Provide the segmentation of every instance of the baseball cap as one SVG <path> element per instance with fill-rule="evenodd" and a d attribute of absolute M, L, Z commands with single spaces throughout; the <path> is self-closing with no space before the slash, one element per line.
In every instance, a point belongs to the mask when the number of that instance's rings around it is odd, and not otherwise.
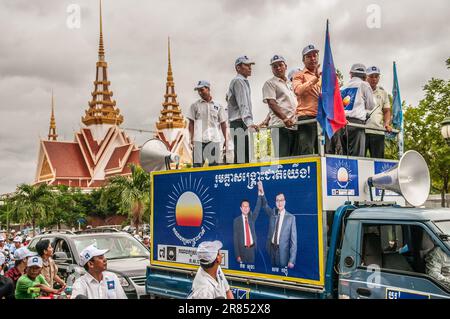
<path fill-rule="evenodd" d="M 315 52 L 319 52 L 319 51 L 314 45 L 310 44 L 303 48 L 302 52 L 302 56 L 304 56 L 309 53 L 315 51 Z"/>
<path fill-rule="evenodd" d="M 0 236 L 0 241 L 5 241 L 5 238 L 2 236 Z"/>
<path fill-rule="evenodd" d="M 243 56 L 241 56 L 237 58 L 235 62 L 235 66 L 239 65 L 240 64 L 254 64 L 256 63 L 252 61 L 245 55 Z"/>
<path fill-rule="evenodd" d="M 1 251 L 0 254 L 0 266 L 1 266 L 6 262 L 6 258 L 5 256 Z"/>
<path fill-rule="evenodd" d="M 379 68 L 375 66 L 372 66 L 368 68 L 367 69 L 366 71 L 367 75 L 375 74 L 379 74 L 381 73 Z"/>
<path fill-rule="evenodd" d="M 14 252 L 14 259 L 18 260 L 22 260 L 26 258 L 27 257 L 35 256 L 38 254 L 36 253 L 31 251 L 26 247 L 22 247 L 18 249 Z"/>
<path fill-rule="evenodd" d="M 101 250 L 99 249 L 93 244 L 83 249 L 80 254 L 80 265 L 83 266 L 92 258 L 94 257 L 103 255 L 109 251 L 109 249 L 105 249 Z"/>
<path fill-rule="evenodd" d="M 365 75 L 366 73 L 366 68 L 363 64 L 359 63 L 355 63 L 357 64 L 353 64 L 350 71 L 352 73 L 362 74 Z"/>
<path fill-rule="evenodd" d="M 16 236 L 15 238 L 14 236 L 13 242 L 16 243 L 16 242 L 21 243 L 22 242 L 22 238 L 18 236 Z"/>
<path fill-rule="evenodd" d="M 272 64 L 278 62 L 282 62 L 286 63 L 286 61 L 283 56 L 279 55 L 275 55 L 271 58 L 270 62 L 271 66 Z"/>
<path fill-rule="evenodd" d="M 28 267 L 36 266 L 41 267 L 42 267 L 43 263 L 42 258 L 38 256 L 33 256 L 33 257 L 28 259 L 27 266 Z"/>
<path fill-rule="evenodd" d="M 219 241 L 206 241 L 201 243 L 200 243 L 197 249 L 197 256 L 199 257 L 201 265 L 202 264 L 209 264 L 215 261 L 219 250 L 223 247 L 222 243 Z"/>
<path fill-rule="evenodd" d="M 150 239 L 150 236 L 146 235 L 145 236 L 144 234 L 143 239 Z"/>
<path fill-rule="evenodd" d="M 200 80 L 200 82 L 199 80 L 195 88 L 193 89 L 196 90 L 197 90 L 203 87 L 207 87 L 210 88 L 210 84 L 209 82 L 204 80 Z"/>

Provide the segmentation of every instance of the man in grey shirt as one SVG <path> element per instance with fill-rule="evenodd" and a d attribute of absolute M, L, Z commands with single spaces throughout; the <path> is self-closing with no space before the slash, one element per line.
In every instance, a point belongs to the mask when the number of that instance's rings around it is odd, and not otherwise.
<path fill-rule="evenodd" d="M 234 148 L 234 163 L 249 163 L 249 139 L 247 133 L 248 128 L 257 130 L 258 126 L 254 124 L 252 111 L 251 90 L 247 77 L 251 76 L 252 66 L 254 63 L 246 56 L 241 56 L 236 59 L 235 63 L 235 67 L 237 74 L 235 78 L 230 83 L 226 97 L 228 104 L 228 114 L 231 134 L 233 138 Z"/>

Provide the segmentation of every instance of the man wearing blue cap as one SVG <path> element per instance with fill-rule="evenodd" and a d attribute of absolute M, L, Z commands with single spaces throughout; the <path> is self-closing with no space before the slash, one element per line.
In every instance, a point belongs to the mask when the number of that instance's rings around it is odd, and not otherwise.
<path fill-rule="evenodd" d="M 193 167 L 201 167 L 207 159 L 210 166 L 216 165 L 220 162 L 221 148 L 221 130 L 223 135 L 225 154 L 227 143 L 227 129 L 226 116 L 223 107 L 212 98 L 210 91 L 210 83 L 207 81 L 199 81 L 194 89 L 199 92 L 200 99 L 191 105 L 188 113 L 186 117 L 189 119 L 189 128 L 191 143 L 193 146 Z"/>
<path fill-rule="evenodd" d="M 239 56 L 235 62 L 235 67 L 237 74 L 230 83 L 226 97 L 228 105 L 227 104 L 230 130 L 233 137 L 234 151 L 234 163 L 247 163 L 250 161 L 249 154 L 249 141 L 247 133 L 248 128 L 257 130 L 258 126 L 254 123 L 252 111 L 251 90 L 248 78 L 252 72 L 252 67 L 255 63 L 246 56 Z"/>
<path fill-rule="evenodd" d="M 269 126 L 273 127 L 271 131 L 274 148 L 275 157 L 285 157 L 297 155 L 296 142 L 297 137 L 296 114 L 297 99 L 292 89 L 291 83 L 286 76 L 286 68 L 287 70 L 286 60 L 280 55 L 274 55 L 270 62 L 272 72 L 274 76 L 265 83 L 262 90 L 263 94 L 263 102 L 268 104 L 270 111 L 270 117 Z"/>
<path fill-rule="evenodd" d="M 377 130 L 372 130 L 369 128 L 384 129 L 389 132 L 393 131 L 390 125 L 391 121 L 391 108 L 388 94 L 382 87 L 378 85 L 380 78 L 380 70 L 377 66 L 372 66 L 367 69 L 367 81 L 373 90 L 376 106 L 369 114 L 369 118 L 366 124 L 369 127 L 366 131 L 366 148 L 365 152 L 367 156 L 369 152 L 371 158 L 384 158 L 385 142 L 385 136 L 384 132 Z"/>
<path fill-rule="evenodd" d="M 302 51 L 302 60 L 305 66 L 305 68 L 294 75 L 292 82 L 293 89 L 297 97 L 297 101 L 298 103 L 296 113 L 298 117 L 298 120 L 304 120 L 315 119 L 317 116 L 319 95 L 321 94 L 321 84 L 320 80 L 321 74 L 319 70 L 320 65 L 318 62 L 319 60 L 318 49 L 312 44 L 305 47 Z M 299 155 L 314 154 L 318 153 L 317 123 L 311 123 L 309 124 L 304 124 L 299 126 L 298 131 L 298 151 Z"/>

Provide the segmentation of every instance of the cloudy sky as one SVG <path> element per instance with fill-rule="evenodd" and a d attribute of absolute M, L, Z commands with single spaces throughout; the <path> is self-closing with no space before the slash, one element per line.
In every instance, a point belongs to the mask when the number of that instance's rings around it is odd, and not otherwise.
<path fill-rule="evenodd" d="M 246 54 L 256 61 L 251 82 L 253 94 L 254 113 L 258 121 L 263 119 L 268 107 L 262 103 L 261 85 L 271 76 L 269 61 L 273 54 L 285 55 L 289 69 L 301 65 L 300 51 L 306 44 L 313 43 L 323 51 L 326 19 L 330 20 L 332 48 L 336 66 L 347 76 L 351 64 L 356 62 L 379 66 L 383 72 L 381 84 L 390 91 L 392 87 L 392 61 L 397 61 L 402 97 L 409 104 L 415 105 L 423 96 L 422 87 L 431 77 L 448 78 L 449 74 L 444 62 L 450 54 L 450 25 L 448 21 L 449 0 L 410 1 L 352 0 L 187 0 L 103 0 L 103 23 L 106 55 L 112 92 L 125 119 L 122 127 L 153 130 L 163 99 L 167 69 L 167 36 L 172 38 L 172 61 L 177 93 L 183 112 L 197 97 L 192 87 L 200 79 L 210 80 L 215 99 L 223 102 L 228 83 L 234 75 L 234 61 L 237 56 Z M 99 7 L 96 0 L 0 0 L 0 7 L 0 165 L 0 194 L 13 191 L 16 185 L 23 182 L 31 183 L 35 176 L 39 139 L 46 138 L 48 131 L 52 88 L 55 95 L 57 129 L 60 140 L 73 140 L 73 133 L 81 127 L 81 117 L 88 105 L 95 75 L 95 63 L 98 57 Z M 151 135 L 130 132 L 139 141 L 143 141 Z M 77 11 L 79 7 L 79 29 L 77 25 Z"/>

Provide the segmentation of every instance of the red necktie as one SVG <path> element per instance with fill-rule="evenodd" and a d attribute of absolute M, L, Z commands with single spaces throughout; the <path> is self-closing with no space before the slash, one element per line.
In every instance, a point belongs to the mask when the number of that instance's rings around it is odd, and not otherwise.
<path fill-rule="evenodd" d="M 246 236 L 245 245 L 246 247 L 250 247 L 251 243 L 250 236 L 250 230 L 248 222 L 248 218 L 246 216 L 245 218 L 245 232 Z"/>

